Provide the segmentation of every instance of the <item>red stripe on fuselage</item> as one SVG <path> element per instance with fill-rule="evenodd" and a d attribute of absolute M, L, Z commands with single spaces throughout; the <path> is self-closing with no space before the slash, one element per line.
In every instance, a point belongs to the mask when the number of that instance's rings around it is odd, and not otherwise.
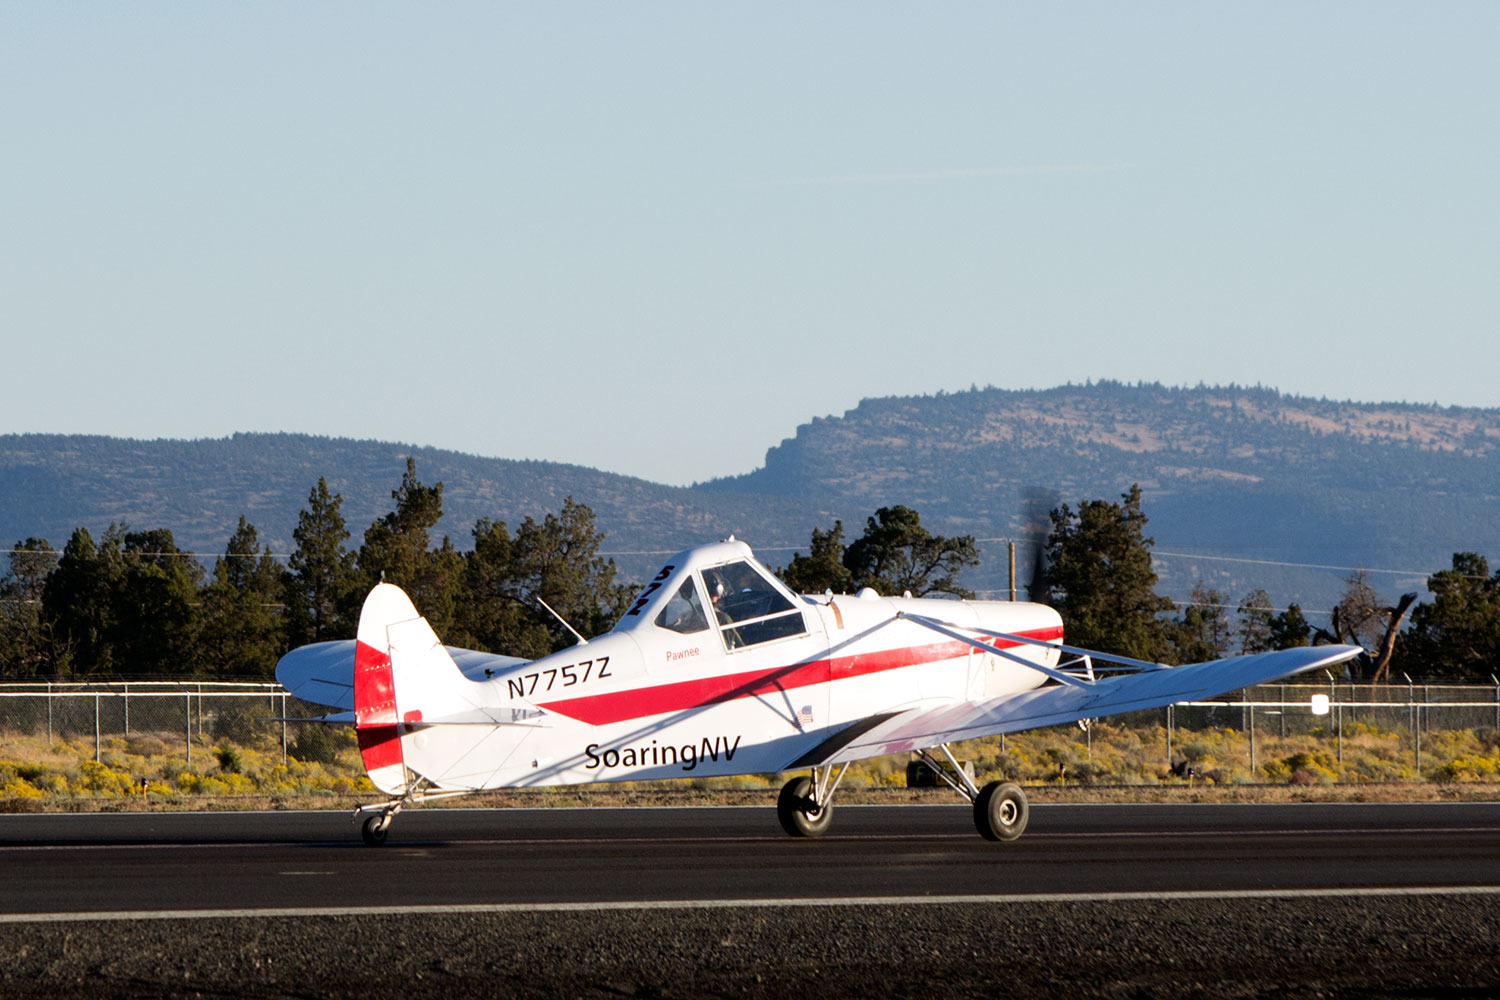
<path fill-rule="evenodd" d="M 539 707 L 595 726 L 677 711 L 684 711 L 749 697 L 951 659 L 967 654 L 971 646 L 958 640 L 932 644 L 868 652 L 760 670 L 700 678 L 539 704 Z M 1018 633 L 1042 641 L 1060 641 L 1063 629 L 1055 627 Z M 1023 644 L 991 639 L 998 648 L 1012 648 Z"/>

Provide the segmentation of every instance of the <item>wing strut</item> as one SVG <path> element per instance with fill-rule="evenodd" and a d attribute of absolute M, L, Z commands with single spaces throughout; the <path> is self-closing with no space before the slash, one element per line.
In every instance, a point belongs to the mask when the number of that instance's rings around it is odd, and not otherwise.
<path fill-rule="evenodd" d="M 1057 650 L 1080 658 L 1088 675 L 1086 680 L 1075 675 L 1032 662 L 989 643 L 983 643 L 956 630 L 965 627 L 902 611 L 896 617 L 904 619 L 1040 672 L 1063 683 L 1086 688 L 1094 681 L 1095 660 L 1106 660 L 1110 664 L 1099 668 L 1116 671 L 1157 671 L 1174 669 L 1164 664 L 1037 639 L 1018 634 L 993 631 L 975 626 L 967 626 L 969 631 L 1013 643 Z"/>
<path fill-rule="evenodd" d="M 922 616 L 900 611 L 896 617 L 910 621 L 983 651 L 988 652 L 1037 671 L 1064 684 L 1087 689 L 1092 685 L 1092 680 L 1085 680 L 1068 673 L 1030 661 L 992 644 L 979 641 L 963 634 L 950 625 Z M 984 630 L 974 629 L 996 637 L 1073 652 L 1073 650 L 1056 644 L 1043 642 L 1005 633 L 990 633 Z M 1088 651 L 1077 651 L 1087 659 Z"/>
<path fill-rule="evenodd" d="M 997 632 L 975 627 L 973 631 L 1023 644 L 1055 649 L 1077 656 L 1108 661 L 1121 666 L 1109 669 L 1153 671 L 1175 669 L 1168 665 L 1160 663 L 1135 659 L 1121 655 L 1101 652 L 1033 638 L 1017 634 Z"/>
<path fill-rule="evenodd" d="M 930 749 L 921 749 L 913 752 L 932 770 L 935 775 L 971 803 L 979 796 L 979 790 L 967 773 L 958 763 L 950 751 L 947 742 L 936 745 L 952 767 L 952 773 L 931 755 Z"/>

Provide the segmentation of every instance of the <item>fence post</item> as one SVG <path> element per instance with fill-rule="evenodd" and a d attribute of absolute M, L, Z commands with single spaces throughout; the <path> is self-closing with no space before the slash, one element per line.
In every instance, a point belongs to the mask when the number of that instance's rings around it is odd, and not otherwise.
<path fill-rule="evenodd" d="M 1279 686 L 1279 699 L 1281 703 L 1280 710 L 1280 735 L 1283 740 L 1286 738 L 1286 710 L 1287 708 L 1285 690 L 1286 686 L 1283 684 Z"/>
<path fill-rule="evenodd" d="M 1414 683 L 1409 676 L 1403 673 L 1408 685 L 1409 699 L 1409 727 L 1413 739 L 1414 749 L 1414 767 L 1418 776 L 1420 776 L 1420 742 L 1418 730 L 1417 711 L 1414 694 Z"/>
<path fill-rule="evenodd" d="M 1250 689 L 1246 688 L 1243 693 L 1246 708 L 1247 730 L 1249 745 L 1249 765 L 1253 775 L 1256 765 L 1254 719 L 1254 707 L 1250 699 Z"/>
<path fill-rule="evenodd" d="M 99 762 L 101 757 L 100 712 L 100 695 L 96 690 L 95 695 L 95 710 L 94 725 L 95 747 L 95 762 Z"/>
<path fill-rule="evenodd" d="M 284 767 L 287 763 L 287 723 L 286 719 L 287 715 L 287 697 L 286 693 L 282 693 L 281 698 L 281 729 L 282 761 Z"/>
<path fill-rule="evenodd" d="M 185 693 L 185 717 L 186 737 L 185 742 L 187 763 L 191 765 L 192 716 L 192 699 L 191 690 Z"/>
<path fill-rule="evenodd" d="M 1336 707 L 1337 760 L 1340 765 L 1344 763 L 1343 755 L 1342 732 L 1342 702 L 1339 702 Z"/>
<path fill-rule="evenodd" d="M 1166 765 L 1170 772 L 1172 764 L 1172 746 L 1173 724 L 1173 705 L 1170 704 L 1166 706 Z"/>
<path fill-rule="evenodd" d="M 1416 775 L 1417 779 L 1421 779 L 1421 744 L 1423 728 L 1423 704 L 1417 704 L 1415 710 L 1414 748 Z"/>
<path fill-rule="evenodd" d="M 123 683 L 123 719 L 124 735 L 128 736 L 130 731 L 129 726 L 129 704 L 128 683 Z"/>
<path fill-rule="evenodd" d="M 52 684 L 49 680 L 47 683 L 47 742 L 49 750 L 53 743 L 53 707 Z M 1497 685 L 1497 712 L 1500 712 L 1500 685 Z"/>

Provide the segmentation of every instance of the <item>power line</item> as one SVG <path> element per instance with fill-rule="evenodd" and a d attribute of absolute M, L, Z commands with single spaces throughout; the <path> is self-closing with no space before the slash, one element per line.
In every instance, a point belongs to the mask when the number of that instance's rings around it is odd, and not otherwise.
<path fill-rule="evenodd" d="M 1397 569 L 1365 566 L 1326 564 L 1197 553 L 1154 550 L 1150 553 L 1153 558 L 1202 560 L 1281 568 L 1377 574 L 1410 577 L 1428 577 L 1443 570 Z M 204 561 L 222 559 L 259 559 L 267 557 L 279 562 L 287 562 L 294 553 L 214 553 L 208 554 L 185 551 L 165 552 L 161 551 L 149 552 L 130 550 L 120 554 L 145 558 L 183 558 Z M 655 549 L 651 550 L 605 550 L 597 552 L 598 557 L 671 556 L 682 549 Z M 1037 540 L 1004 537 L 974 538 L 975 543 L 1014 543 L 1020 546 L 1041 547 Z M 804 545 L 754 545 L 755 552 L 797 552 L 808 547 Z M 60 549 L 45 553 L 22 549 L 11 549 L 13 553 L 62 556 Z M 1474 574 L 1464 578 L 1483 579 L 1489 578 Z"/>
<path fill-rule="evenodd" d="M 1237 612 L 1243 610 L 1261 610 L 1274 613 L 1286 613 L 1290 608 L 1259 607 L 1251 608 L 1247 606 L 1202 602 L 1171 600 L 1173 606 L 1179 608 L 1194 607 L 1218 609 Z M 1305 615 L 1324 617 L 1332 616 L 1332 609 L 1323 610 L 1319 609 L 1304 608 L 1299 606 L 1298 611 Z M 978 598 L 987 595 L 1006 595 L 1010 593 L 1009 589 L 989 589 L 973 591 Z"/>
<path fill-rule="evenodd" d="M 1227 556 L 1209 555 L 1194 553 L 1166 552 L 1153 550 L 1152 554 L 1153 558 L 1160 556 L 1171 558 L 1193 559 L 1228 562 L 1286 568 L 1325 570 L 1348 572 L 1364 572 L 1374 574 L 1386 574 L 1402 576 L 1416 576 L 1427 577 L 1433 574 L 1434 570 L 1409 570 L 1378 568 L 1363 566 L 1345 566 Z"/>
<path fill-rule="evenodd" d="M 1348 572 L 1362 571 L 1366 573 L 1426 577 L 1433 575 L 1434 570 L 1411 570 L 1322 564 L 1196 553 L 1175 552 L 1152 549 L 1150 553 L 1154 561 L 1157 557 L 1227 562 L 1283 568 Z M 1003 542 L 1040 548 L 1042 543 L 1033 538 L 996 537 L 992 538 L 976 538 L 974 542 Z M 1488 579 L 1475 575 L 1473 579 Z"/>

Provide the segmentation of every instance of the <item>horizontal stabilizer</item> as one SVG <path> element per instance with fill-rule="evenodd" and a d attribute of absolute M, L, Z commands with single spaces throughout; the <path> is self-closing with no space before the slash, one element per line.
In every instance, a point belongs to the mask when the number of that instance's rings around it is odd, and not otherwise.
<path fill-rule="evenodd" d="M 356 721 L 353 711 L 327 714 L 323 716 L 303 717 L 280 717 L 260 719 L 256 721 L 275 723 L 311 723 L 333 725 L 354 725 Z"/>
<path fill-rule="evenodd" d="M 307 645 L 291 651 L 281 658 L 276 667 L 276 678 L 294 697 L 310 703 L 345 710 L 354 709 L 353 677 L 356 640 L 334 640 Z M 529 662 L 525 659 L 454 647 L 444 647 L 462 674 L 470 680 L 484 680 Z"/>

